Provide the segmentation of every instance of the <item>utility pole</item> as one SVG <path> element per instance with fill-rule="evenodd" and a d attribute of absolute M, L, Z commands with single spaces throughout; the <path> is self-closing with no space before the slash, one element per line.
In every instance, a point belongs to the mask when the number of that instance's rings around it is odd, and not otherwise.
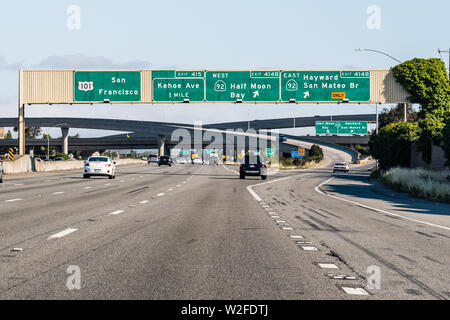
<path fill-rule="evenodd" d="M 450 49 L 448 50 L 442 50 L 438 49 L 438 52 L 439 54 L 444 53 L 448 53 L 449 55 L 449 80 L 450 78 Z"/>

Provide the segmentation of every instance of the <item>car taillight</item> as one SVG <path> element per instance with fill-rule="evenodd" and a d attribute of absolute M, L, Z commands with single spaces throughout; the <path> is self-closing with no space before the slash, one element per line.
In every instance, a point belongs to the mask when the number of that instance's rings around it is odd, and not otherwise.
<path fill-rule="evenodd" d="M 111 167 L 111 164 L 106 164 L 106 167 Z"/>
<path fill-rule="evenodd" d="M 262 164 L 262 167 L 265 167 L 265 164 Z"/>

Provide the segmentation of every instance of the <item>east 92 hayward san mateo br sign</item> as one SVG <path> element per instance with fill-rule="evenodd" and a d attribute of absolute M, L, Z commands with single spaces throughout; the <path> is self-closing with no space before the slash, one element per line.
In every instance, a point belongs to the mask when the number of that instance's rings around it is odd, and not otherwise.
<path fill-rule="evenodd" d="M 141 75 L 140 71 L 74 71 L 74 101 L 79 102 L 102 102 L 106 101 L 127 102 L 136 102 L 141 100 Z"/>
<path fill-rule="evenodd" d="M 366 102 L 370 101 L 370 83 L 371 71 L 314 71 L 301 70 L 297 71 L 281 71 L 281 100 L 286 102 L 293 99 L 299 102 L 339 102 L 347 100 L 349 101 Z"/>

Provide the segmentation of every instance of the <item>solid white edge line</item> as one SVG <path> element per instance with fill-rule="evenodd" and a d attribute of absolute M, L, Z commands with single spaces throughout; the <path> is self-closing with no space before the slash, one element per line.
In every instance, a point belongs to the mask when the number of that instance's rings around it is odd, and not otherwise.
<path fill-rule="evenodd" d="M 315 191 L 323 195 L 325 195 L 336 199 L 354 204 L 364 208 L 376 211 L 393 216 L 418 223 L 424 224 L 430 226 L 440 228 L 445 230 L 450 231 L 449 227 L 442 226 L 427 222 L 411 218 L 405 217 L 401 215 L 393 213 L 380 209 L 375 208 L 368 206 L 362 204 L 354 201 L 342 198 L 332 195 L 323 193 L 320 189 L 320 187 L 321 187 L 329 182 L 335 178 L 336 177 L 334 177 L 327 180 L 319 185 L 315 187 Z"/>
<path fill-rule="evenodd" d="M 255 200 L 259 202 L 264 201 L 259 196 L 253 189 L 255 187 L 263 185 L 277 182 L 289 179 L 292 177 L 284 177 L 286 178 L 282 178 L 266 182 L 253 185 L 249 186 L 247 186 L 247 191 L 252 195 Z"/>
<path fill-rule="evenodd" d="M 24 199 L 18 198 L 14 199 L 5 200 L 5 202 L 10 202 L 21 201 Z"/>
<path fill-rule="evenodd" d="M 78 230 L 78 229 L 69 228 L 67 229 L 62 231 L 58 233 L 54 234 L 50 236 L 49 237 L 48 239 L 60 238 L 65 236 Z"/>
<path fill-rule="evenodd" d="M 157 194 L 157 196 L 162 196 L 166 194 L 164 193 L 161 193 Z"/>

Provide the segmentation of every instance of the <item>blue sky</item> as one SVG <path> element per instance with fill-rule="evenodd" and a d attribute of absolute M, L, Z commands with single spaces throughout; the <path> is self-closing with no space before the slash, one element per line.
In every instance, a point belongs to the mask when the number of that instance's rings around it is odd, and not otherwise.
<path fill-rule="evenodd" d="M 252 0 L 146 1 L 138 0 L 116 1 L 112 0 L 30 1 L 3 1 L 0 14 L 0 109 L 2 116 L 17 117 L 17 73 L 18 68 L 195 68 L 249 69 L 254 68 L 344 68 L 383 69 L 392 67 L 396 62 L 384 56 L 367 52 L 355 52 L 355 48 L 361 47 L 382 50 L 401 60 L 407 60 L 416 57 L 439 57 L 437 49 L 448 49 L 450 25 L 448 21 L 450 2 L 441 0 L 416 1 L 358 0 L 322 0 L 312 1 L 296 0 L 260 1 Z M 27 116 L 74 116 L 185 122 L 197 120 L 212 122 L 278 117 L 374 112 L 374 106 L 342 105 L 196 105 L 184 105 L 51 106 L 32 106 L 27 108 Z M 81 29 L 69 30 L 66 24 L 69 15 L 66 9 L 71 5 L 77 5 L 81 10 Z M 367 7 L 375 5 L 381 9 L 380 29 L 368 29 Z M 91 133 L 83 132 L 87 137 Z"/>

